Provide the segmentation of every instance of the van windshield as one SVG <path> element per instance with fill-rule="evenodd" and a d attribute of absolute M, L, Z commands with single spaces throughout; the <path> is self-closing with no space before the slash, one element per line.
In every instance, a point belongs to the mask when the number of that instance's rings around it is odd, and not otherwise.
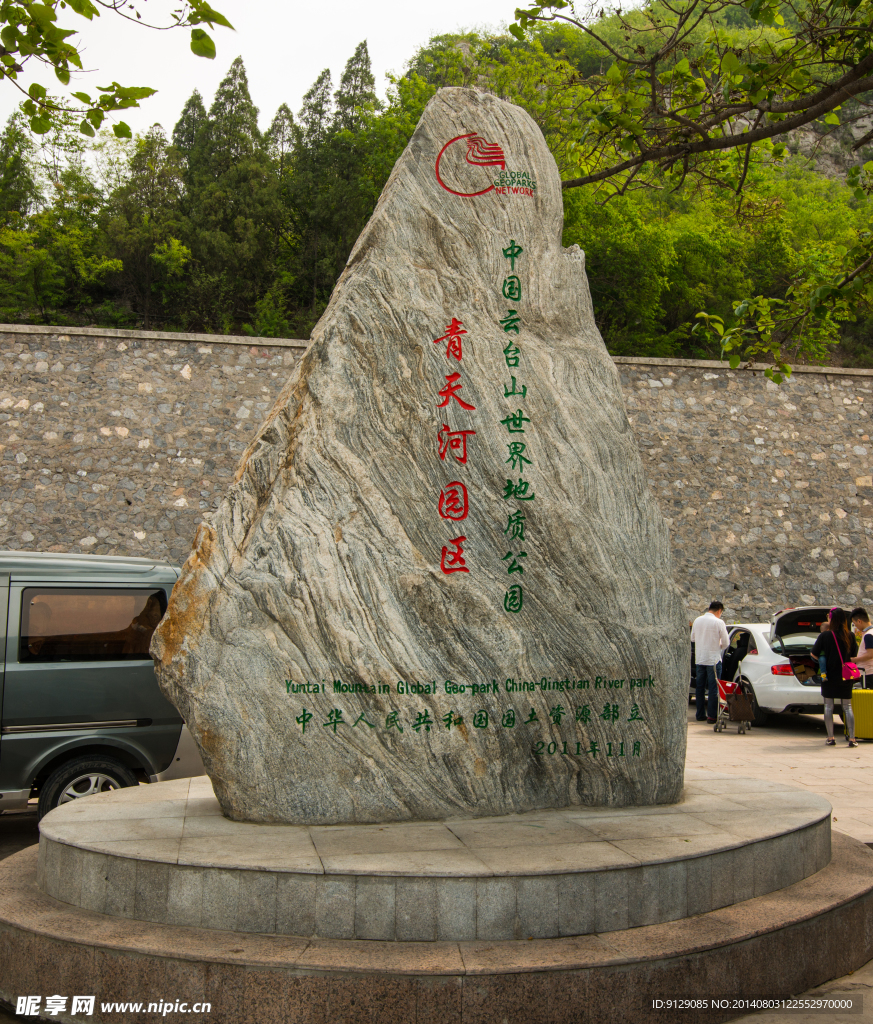
<path fill-rule="evenodd" d="M 81 662 L 150 659 L 149 648 L 152 636 L 166 609 L 166 595 L 162 589 L 52 588 L 25 588 L 22 597 L 19 662 Z"/>

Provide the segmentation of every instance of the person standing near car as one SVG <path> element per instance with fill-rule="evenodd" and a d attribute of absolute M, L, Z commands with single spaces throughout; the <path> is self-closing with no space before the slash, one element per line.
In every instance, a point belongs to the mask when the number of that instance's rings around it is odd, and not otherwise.
<path fill-rule="evenodd" d="M 719 601 L 713 600 L 707 612 L 695 619 L 692 625 L 691 640 L 695 647 L 696 673 L 696 719 L 711 724 L 716 721 L 718 702 L 718 690 L 717 681 L 722 659 L 722 651 L 728 647 L 730 642 L 725 624 L 720 620 L 725 606 Z"/>
<path fill-rule="evenodd" d="M 856 747 L 854 715 L 852 709 L 852 697 L 853 681 L 844 679 L 843 667 L 855 657 L 859 648 L 849 627 L 850 617 L 844 609 L 837 607 L 830 612 L 830 630 L 819 633 L 811 652 L 814 658 L 824 653 L 826 660 L 826 677 L 820 686 L 824 702 L 824 715 L 827 734 L 826 745 L 835 745 L 833 713 L 835 700 L 841 700 L 844 720 L 848 729 L 849 747 Z"/>
<path fill-rule="evenodd" d="M 868 672 L 873 674 L 873 627 L 866 609 L 859 607 L 853 610 L 851 614 L 852 622 L 858 637 L 859 652 L 855 660 L 864 674 L 864 683 L 866 689 Z"/>

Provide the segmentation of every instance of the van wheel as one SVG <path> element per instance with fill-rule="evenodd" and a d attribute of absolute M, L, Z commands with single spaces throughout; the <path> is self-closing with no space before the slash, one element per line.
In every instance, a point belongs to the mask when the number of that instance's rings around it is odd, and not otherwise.
<path fill-rule="evenodd" d="M 111 757 L 93 756 L 80 758 L 64 763 L 51 774 L 41 789 L 38 804 L 39 819 L 60 804 L 94 794 L 137 785 L 137 779 L 125 765 Z"/>

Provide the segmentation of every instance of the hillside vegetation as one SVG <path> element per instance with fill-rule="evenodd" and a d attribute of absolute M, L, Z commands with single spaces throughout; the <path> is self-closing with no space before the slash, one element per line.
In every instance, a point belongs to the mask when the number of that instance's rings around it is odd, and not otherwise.
<path fill-rule="evenodd" d="M 11 119 L 0 137 L 0 321 L 306 337 L 321 314 L 342 267 L 429 98 L 441 84 L 484 88 L 525 107 L 541 127 L 563 173 L 572 171 L 574 147 L 583 128 L 576 116 L 588 78 L 607 72 L 611 57 L 572 26 L 544 25 L 516 40 L 510 33 L 439 36 L 412 57 L 404 75 L 393 81 L 386 104 L 377 100 L 365 42 L 357 48 L 336 85 L 324 70 L 294 113 L 284 103 L 262 134 L 241 59 L 234 61 L 208 109 L 196 91 L 186 103 L 172 132 L 158 126 L 130 141 L 105 133 L 90 141 L 77 133 L 77 118 L 36 139 L 20 114 Z M 719 357 L 719 346 L 691 329 L 702 309 L 731 323 L 735 302 L 749 294 L 779 298 L 811 267 L 828 266 L 869 227 L 868 199 L 846 184 L 842 172 L 870 155 L 850 153 L 851 130 L 831 125 L 785 139 L 784 155 L 770 149 L 754 154 L 742 196 L 697 182 L 677 189 L 672 179 L 617 195 L 596 184 L 565 191 L 565 244 L 584 248 L 597 321 L 610 352 L 621 355 Z M 809 353 L 847 365 L 873 366 L 873 323 L 863 302 L 855 312 L 837 307 L 815 323 Z M 751 26 L 737 23 L 738 38 Z"/>

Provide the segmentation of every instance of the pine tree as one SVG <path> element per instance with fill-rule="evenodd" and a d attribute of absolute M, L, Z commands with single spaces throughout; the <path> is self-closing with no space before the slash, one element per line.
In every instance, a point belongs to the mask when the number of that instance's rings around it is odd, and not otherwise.
<path fill-rule="evenodd" d="M 245 68 L 241 57 L 237 57 L 232 63 L 228 73 L 219 86 L 208 115 L 206 128 L 209 138 L 209 170 L 216 177 L 228 170 L 238 162 L 262 150 L 263 142 L 257 123 L 258 111 L 251 100 Z"/>
<path fill-rule="evenodd" d="M 290 154 L 294 143 L 294 131 L 295 127 L 293 116 L 287 105 L 283 103 L 279 107 L 271 125 L 267 132 L 266 136 L 267 150 L 276 163 L 281 177 L 289 165 Z"/>
<path fill-rule="evenodd" d="M 179 155 L 186 192 L 190 195 L 195 189 L 194 183 L 201 170 L 205 146 L 204 133 L 207 121 L 207 114 L 199 91 L 195 89 L 185 105 L 172 133 L 172 142 Z"/>
<path fill-rule="evenodd" d="M 103 229 L 113 255 L 121 258 L 122 268 L 116 278 L 122 294 L 146 329 L 152 328 L 154 318 L 164 319 L 175 311 L 171 307 L 175 292 L 182 282 L 182 269 L 190 253 L 175 237 L 179 229 L 179 210 L 182 187 L 181 153 L 177 147 L 169 145 L 162 128 L 155 124 L 144 137 L 138 139 L 130 160 L 128 180 L 112 194 L 106 208 Z"/>
<path fill-rule="evenodd" d="M 298 115 L 299 127 L 297 134 L 295 152 L 295 169 L 289 198 L 302 239 L 301 251 L 298 255 L 302 261 L 300 278 L 308 278 L 311 298 L 311 308 L 314 315 L 319 301 L 319 289 L 324 276 L 318 263 L 324 262 L 323 225 L 325 219 L 324 196 L 327 192 L 328 144 L 333 130 L 332 107 L 332 80 L 330 70 L 326 68 L 318 77 L 303 99 L 303 105 Z"/>
<path fill-rule="evenodd" d="M 367 114 L 376 111 L 381 106 L 375 93 L 375 79 L 372 72 L 366 39 L 357 46 L 353 55 L 346 64 L 338 89 L 335 94 L 337 126 L 342 129 L 353 130 L 360 127 Z"/>
<path fill-rule="evenodd" d="M 331 125 L 332 99 L 332 82 L 330 70 L 326 68 L 319 76 L 311 88 L 304 96 L 302 108 L 298 115 L 303 135 L 303 142 L 306 147 L 312 149 L 325 141 Z"/>
<path fill-rule="evenodd" d="M 206 111 L 199 91 L 195 89 L 183 108 L 181 115 L 173 130 L 172 137 L 172 142 L 182 157 L 184 161 L 188 161 L 195 147 L 198 135 L 206 122 L 207 118 Z"/>
<path fill-rule="evenodd" d="M 202 128 L 198 131 L 189 162 L 189 187 L 178 241 L 192 252 L 188 314 L 193 322 L 224 333 L 251 315 L 257 301 L 269 289 L 276 248 L 275 224 L 281 217 L 278 179 L 257 125 L 258 111 L 251 99 L 242 58 L 236 58 L 220 84 Z"/>

